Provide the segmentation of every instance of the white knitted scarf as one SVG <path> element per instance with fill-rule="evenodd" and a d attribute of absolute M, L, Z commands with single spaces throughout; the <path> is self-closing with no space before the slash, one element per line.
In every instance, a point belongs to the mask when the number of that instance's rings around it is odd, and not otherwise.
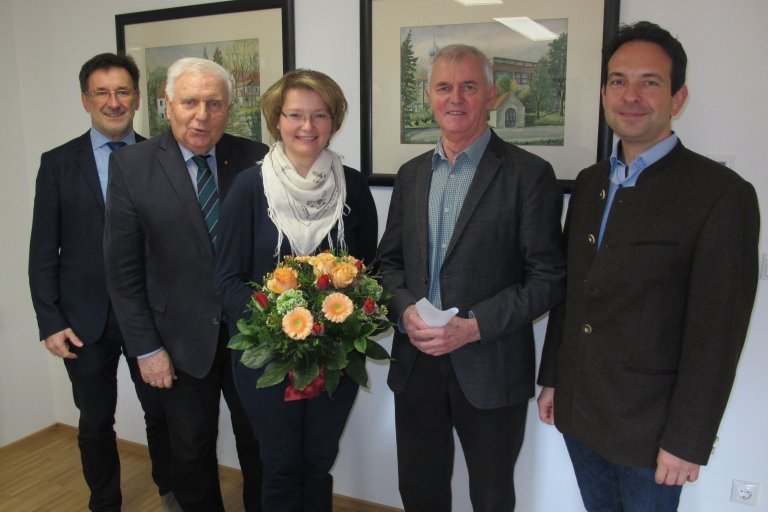
<path fill-rule="evenodd" d="M 268 215 L 278 230 L 278 239 L 275 256 L 279 256 L 284 236 L 288 237 L 293 255 L 301 256 L 311 255 L 326 236 L 330 247 L 335 249 L 331 234 L 332 227 L 337 226 L 336 248 L 342 252 L 346 250 L 344 235 L 343 214 L 346 207 L 346 186 L 343 167 L 339 155 L 328 149 L 324 149 L 313 164 L 305 179 L 298 173 L 285 154 L 282 141 L 273 144 L 262 164 L 262 171 L 264 190 L 268 206 Z"/>

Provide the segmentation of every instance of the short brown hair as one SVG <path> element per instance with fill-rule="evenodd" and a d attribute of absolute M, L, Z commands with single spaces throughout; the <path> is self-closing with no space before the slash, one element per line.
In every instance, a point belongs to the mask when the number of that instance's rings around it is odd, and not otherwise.
<path fill-rule="evenodd" d="M 281 140 L 281 136 L 277 126 L 287 91 L 294 89 L 302 89 L 312 91 L 318 94 L 326 104 L 332 117 L 332 126 L 331 135 L 335 134 L 341 126 L 347 111 L 347 102 L 341 89 L 335 81 L 325 74 L 318 71 L 306 69 L 298 69 L 287 73 L 276 82 L 262 95 L 261 102 L 262 111 L 268 130 L 275 140 Z"/>

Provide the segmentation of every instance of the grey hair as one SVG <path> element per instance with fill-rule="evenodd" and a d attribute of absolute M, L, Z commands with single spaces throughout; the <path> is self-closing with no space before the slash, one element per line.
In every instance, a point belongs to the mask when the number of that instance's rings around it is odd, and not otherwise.
<path fill-rule="evenodd" d="M 170 102 L 173 101 L 175 84 L 179 77 L 185 73 L 190 72 L 209 74 L 219 78 L 227 84 L 227 103 L 231 104 L 233 97 L 233 84 L 232 75 L 225 68 L 213 61 L 201 58 L 181 58 L 173 63 L 168 69 L 165 92 Z"/>
<path fill-rule="evenodd" d="M 433 59 L 429 79 L 431 84 L 432 67 L 441 59 L 445 59 L 451 62 L 456 62 L 461 60 L 467 56 L 472 56 L 482 63 L 485 77 L 489 87 L 493 87 L 493 75 L 491 63 L 485 54 L 477 48 L 473 46 L 464 44 L 452 44 L 441 48 L 437 51 Z"/>

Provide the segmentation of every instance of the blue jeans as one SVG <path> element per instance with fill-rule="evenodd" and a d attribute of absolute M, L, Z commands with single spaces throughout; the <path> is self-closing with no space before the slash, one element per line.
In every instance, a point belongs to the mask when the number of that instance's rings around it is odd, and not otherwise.
<path fill-rule="evenodd" d="M 677 510 L 682 486 L 668 486 L 654 481 L 655 468 L 635 468 L 613 463 L 605 459 L 574 438 L 563 436 L 571 459 L 582 498 L 587 512 L 673 512 Z"/>

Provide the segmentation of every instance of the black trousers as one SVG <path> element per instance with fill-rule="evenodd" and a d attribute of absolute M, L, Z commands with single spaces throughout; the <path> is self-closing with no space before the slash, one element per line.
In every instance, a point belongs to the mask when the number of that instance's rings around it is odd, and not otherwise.
<path fill-rule="evenodd" d="M 230 360 L 230 351 L 225 347 L 228 340 L 226 328 L 221 327 L 218 348 L 212 370 L 202 379 L 195 378 L 177 369 L 177 379 L 172 387 L 161 392 L 170 434 L 174 474 L 173 489 L 177 500 L 185 512 L 224 512 L 218 476 L 218 462 L 216 452 L 220 398 L 223 393 L 230 411 L 240 465 L 244 480 L 244 505 L 247 512 L 261 511 L 260 494 L 262 470 L 258 445 L 250 424 L 235 389 Z"/>
<path fill-rule="evenodd" d="M 241 353 L 236 351 L 234 361 L 236 383 L 244 405 L 260 443 L 264 470 L 262 493 L 263 504 L 265 512 L 332 512 L 333 479 L 330 473 L 338 453 L 340 440 L 360 386 L 348 376 L 342 376 L 338 387 L 332 398 L 324 391 L 316 398 L 285 402 L 284 397 L 288 379 L 276 386 L 257 389 L 256 384 L 264 369 L 254 370 L 239 362 Z"/>
<path fill-rule="evenodd" d="M 78 355 L 78 359 L 64 359 L 65 364 L 72 387 L 74 402 L 80 412 L 78 440 L 84 477 L 91 493 L 89 507 L 93 512 L 120 511 L 122 499 L 120 487 L 120 464 L 114 427 L 117 398 L 117 373 L 120 355 L 124 353 L 123 340 L 113 313 L 110 313 L 105 332 L 96 343 L 79 348 L 71 345 L 70 350 Z M 171 491 L 171 460 L 169 440 L 160 391 L 149 386 L 142 381 L 135 358 L 127 358 L 128 368 L 144 413 L 149 452 L 152 463 L 152 475 L 161 495 Z"/>
<path fill-rule="evenodd" d="M 470 498 L 474 512 L 511 512 L 515 508 L 514 467 L 523 441 L 527 406 L 527 402 L 493 409 L 478 409 L 467 401 L 456 378 L 449 356 L 434 357 L 419 353 L 405 391 L 395 395 L 396 434 L 400 493 L 406 512 L 451 512 L 451 480 L 453 472 L 454 452 L 453 429 L 457 432 L 467 464 L 469 478 Z"/>

